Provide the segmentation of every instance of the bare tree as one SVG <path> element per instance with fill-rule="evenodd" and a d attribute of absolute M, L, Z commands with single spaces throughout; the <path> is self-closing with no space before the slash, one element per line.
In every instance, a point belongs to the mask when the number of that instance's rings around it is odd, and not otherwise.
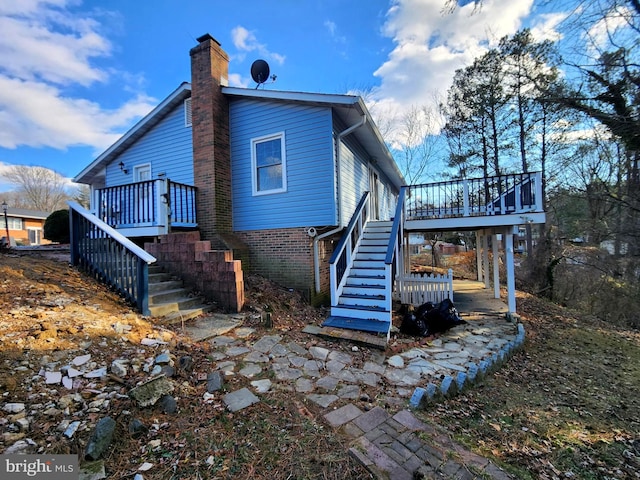
<path fill-rule="evenodd" d="M 21 198 L 20 204 L 28 208 L 48 212 L 52 212 L 59 209 L 65 208 L 69 196 L 65 189 L 67 182 L 63 176 L 56 172 L 45 167 L 33 166 L 15 165 L 8 168 L 3 175 L 4 179 L 16 187 L 15 193 Z"/>
<path fill-rule="evenodd" d="M 392 152 L 400 170 L 408 183 L 412 185 L 426 181 L 426 176 L 435 157 L 436 137 L 433 133 L 436 129 L 438 114 L 427 106 L 418 106 L 414 105 L 401 117 L 397 125 L 396 137 L 398 142 L 397 146 L 391 148 Z"/>

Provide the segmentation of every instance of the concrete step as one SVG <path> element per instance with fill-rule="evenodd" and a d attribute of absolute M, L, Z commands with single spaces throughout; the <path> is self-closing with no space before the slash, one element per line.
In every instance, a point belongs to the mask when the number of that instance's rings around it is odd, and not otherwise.
<path fill-rule="evenodd" d="M 152 282 L 150 279 L 148 286 L 149 292 L 151 294 L 159 293 L 168 290 L 172 290 L 181 289 L 183 285 L 181 280 L 166 280 L 160 282 L 156 281 Z"/>
<path fill-rule="evenodd" d="M 149 294 L 149 305 L 155 305 L 174 302 L 181 299 L 189 296 L 189 291 L 186 289 L 181 287 L 177 288 L 161 289 L 161 285 L 156 285 L 157 291 Z"/>
<path fill-rule="evenodd" d="M 190 310 L 203 305 L 203 301 L 198 297 L 184 297 L 173 301 L 153 304 L 148 306 L 152 316 L 159 317 L 163 317 L 176 312 Z"/>

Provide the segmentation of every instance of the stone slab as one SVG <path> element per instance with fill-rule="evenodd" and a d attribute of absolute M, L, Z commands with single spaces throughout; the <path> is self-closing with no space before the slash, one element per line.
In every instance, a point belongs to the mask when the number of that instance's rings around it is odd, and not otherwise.
<path fill-rule="evenodd" d="M 227 407 L 230 411 L 235 412 L 245 408 L 249 406 L 259 402 L 259 398 L 253 394 L 250 390 L 246 388 L 241 389 L 227 394 L 223 397 L 223 401 Z"/>
<path fill-rule="evenodd" d="M 359 416 L 363 414 L 363 413 L 358 407 L 353 404 L 348 404 L 336 410 L 334 410 L 324 415 L 324 418 L 328 421 L 330 425 L 334 427 L 338 427 L 343 425 L 353 420 Z"/>
<path fill-rule="evenodd" d="M 236 316 L 225 316 L 218 314 L 216 315 L 203 317 L 198 319 L 193 323 L 186 324 L 184 328 L 189 337 L 196 342 L 207 340 L 213 337 L 220 336 L 231 331 L 240 325 L 243 321 Z"/>

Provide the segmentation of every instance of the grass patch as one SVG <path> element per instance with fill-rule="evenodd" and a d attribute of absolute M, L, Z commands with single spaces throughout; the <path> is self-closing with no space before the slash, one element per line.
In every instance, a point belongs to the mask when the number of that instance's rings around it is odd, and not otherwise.
<path fill-rule="evenodd" d="M 635 479 L 640 477 L 640 339 L 638 332 L 629 331 L 588 318 L 576 316 L 569 311 L 532 297 L 523 296 L 517 300 L 527 334 L 525 348 L 514 355 L 504 367 L 488 377 L 480 384 L 457 397 L 419 413 L 424 420 L 446 426 L 455 439 L 477 453 L 491 458 L 519 478 Z"/>

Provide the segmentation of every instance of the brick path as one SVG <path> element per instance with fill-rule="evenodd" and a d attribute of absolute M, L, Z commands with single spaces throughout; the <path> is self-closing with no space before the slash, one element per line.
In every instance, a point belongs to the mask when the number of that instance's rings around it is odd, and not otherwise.
<path fill-rule="evenodd" d="M 450 479 L 463 480 L 482 479 L 509 480 L 513 478 L 490 461 L 467 450 L 452 441 L 449 436 L 434 427 L 421 422 L 408 410 L 401 410 L 393 416 L 379 406 L 365 413 L 353 404 L 348 404 L 324 415 L 325 420 L 340 432 L 350 439 L 350 454 L 366 467 L 378 479 L 400 480 L 429 479 Z"/>

